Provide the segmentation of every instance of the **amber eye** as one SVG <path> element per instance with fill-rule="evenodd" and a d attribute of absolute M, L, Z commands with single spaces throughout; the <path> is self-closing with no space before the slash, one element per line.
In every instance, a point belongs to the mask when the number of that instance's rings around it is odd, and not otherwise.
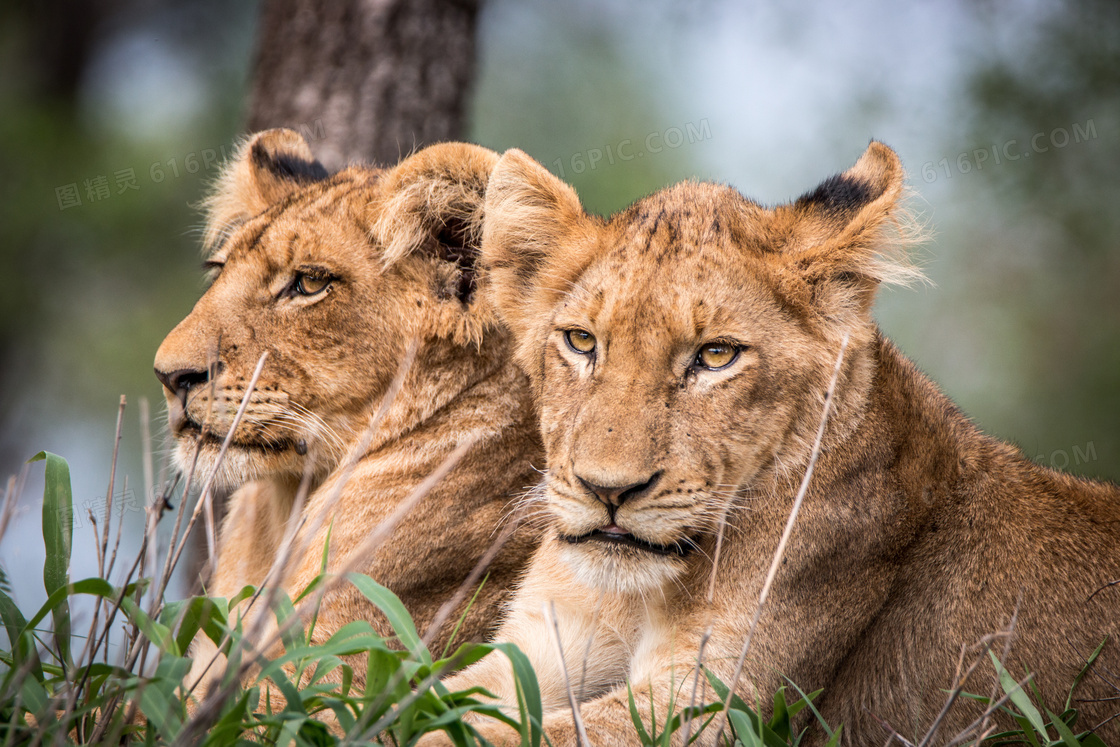
<path fill-rule="evenodd" d="M 331 276 L 323 275 L 300 273 L 297 277 L 293 286 L 296 293 L 300 295 L 309 296 L 315 295 L 326 289 L 330 284 L 332 280 Z"/>
<path fill-rule="evenodd" d="M 711 370 L 717 370 L 725 368 L 735 361 L 739 354 L 741 348 L 732 344 L 723 342 L 707 343 L 701 348 L 697 355 L 696 362 L 697 366 Z"/>
<path fill-rule="evenodd" d="M 585 355 L 592 353 L 596 347 L 596 338 L 589 331 L 578 329 L 572 329 L 564 332 L 565 339 L 569 347 L 576 352 Z"/>

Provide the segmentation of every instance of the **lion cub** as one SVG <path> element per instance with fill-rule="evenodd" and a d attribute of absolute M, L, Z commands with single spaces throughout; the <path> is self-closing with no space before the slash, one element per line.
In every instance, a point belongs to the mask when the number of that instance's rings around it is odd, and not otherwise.
<path fill-rule="evenodd" d="M 843 724 L 844 743 L 881 745 L 888 736 L 880 719 L 916 743 L 931 726 L 947 698 L 962 649 L 1016 621 L 1006 668 L 1017 680 L 1028 666 L 1048 704 L 1060 704 L 1086 659 L 1108 637 L 1103 655 L 1075 693 L 1079 730 L 1094 727 L 1116 713 L 1120 587 L 1105 588 L 1120 577 L 1120 489 L 1048 470 L 980 431 L 881 334 L 870 314 L 877 286 L 915 278 L 917 272 L 892 250 L 892 230 L 900 218 L 903 171 L 894 151 L 874 141 L 855 165 L 793 202 L 766 209 L 726 186 L 688 182 L 660 191 L 607 220 L 585 215 L 573 191 L 520 151 L 507 151 L 493 172 L 486 198 L 481 277 L 516 340 L 515 358 L 530 376 L 539 407 L 548 466 L 545 500 L 554 524 L 532 561 L 498 637 L 522 647 L 537 668 L 552 745 L 578 744 L 566 692 L 570 683 L 592 745 L 638 744 L 625 683 L 643 713 L 654 702 L 660 729 L 671 697 L 681 709 L 690 701 L 702 635 L 710 629 L 702 664 L 730 683 L 771 561 L 808 462 L 843 339 L 848 339 L 815 473 L 750 648 L 737 691 L 749 704 L 768 697 L 787 677 L 806 691 L 825 688 L 818 707 L 831 725 Z M 450 689 L 479 685 L 514 704 L 509 663 L 493 655 L 449 680 Z M 975 702 L 962 700 L 949 713 L 933 743 L 946 742 L 981 713 Z M 986 660 L 967 683 L 969 692 L 990 693 L 994 669 Z M 544 608 L 552 605 L 567 661 L 565 682 Z M 509 727 L 490 721 L 478 727 L 495 744 L 517 743 Z M 1099 727 L 1103 740 L 1120 745 L 1120 718 Z M 711 728 L 699 740 L 715 744 Z"/>
<path fill-rule="evenodd" d="M 206 592 L 224 598 L 265 580 L 291 523 L 304 522 L 291 547 L 301 549 L 278 579 L 292 598 L 319 574 L 329 536 L 329 571 L 343 568 L 371 534 L 462 442 L 475 441 L 459 463 L 356 568 L 393 590 L 407 606 L 422 634 L 491 546 L 524 490 L 540 480 L 531 463 L 541 461 L 541 447 L 527 379 L 510 359 L 510 343 L 477 281 L 475 270 L 483 195 L 498 154 L 473 145 L 451 143 L 431 146 L 387 170 L 355 165 L 329 176 L 298 133 L 282 128 L 253 135 L 227 168 L 209 202 L 207 265 L 213 269 L 213 281 L 191 313 L 165 338 L 155 358 L 155 371 L 165 388 L 176 461 L 189 471 L 198 444 L 198 482 L 215 467 L 219 450 L 262 352 L 269 355 L 217 475 L 218 484 L 236 488 L 220 531 L 216 571 Z M 537 542 L 538 530 L 522 525 L 489 563 L 488 577 L 459 630 L 458 640 L 482 640 L 495 629 L 497 614 Z M 369 620 L 382 634 L 392 634 L 387 620 L 349 584 L 327 595 L 318 614 L 314 639 L 320 642 L 353 620 Z M 418 343 L 414 362 L 375 430 L 366 433 L 414 339 Z M 466 604 L 455 610 L 431 644 L 438 653 L 445 645 Z M 311 488 L 300 515 L 291 517 L 298 486 L 306 474 Z M 201 636 L 195 665 L 207 665 L 213 645 Z M 355 679 L 364 680 L 365 666 L 355 666 Z"/>

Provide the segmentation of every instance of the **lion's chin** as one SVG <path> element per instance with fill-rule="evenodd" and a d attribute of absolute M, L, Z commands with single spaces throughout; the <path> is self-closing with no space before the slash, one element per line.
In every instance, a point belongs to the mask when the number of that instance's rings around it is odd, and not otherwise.
<path fill-rule="evenodd" d="M 560 541 L 560 555 L 573 571 L 579 581 L 587 586 L 618 594 L 647 594 L 661 589 L 678 579 L 686 570 L 685 560 L 681 555 L 656 553 L 639 547 L 619 543 L 589 542 L 572 543 Z"/>
<path fill-rule="evenodd" d="M 197 491 L 213 474 L 212 486 L 220 492 L 233 490 L 248 482 L 268 476 L 288 474 L 300 475 L 302 471 L 299 456 L 291 449 L 270 449 L 239 445 L 232 442 L 219 463 L 221 440 L 206 436 L 199 442 L 195 436 L 182 435 L 176 439 L 175 458 L 176 465 L 186 479 L 193 469 L 192 484 Z M 197 463 L 195 457 L 197 447 Z"/>

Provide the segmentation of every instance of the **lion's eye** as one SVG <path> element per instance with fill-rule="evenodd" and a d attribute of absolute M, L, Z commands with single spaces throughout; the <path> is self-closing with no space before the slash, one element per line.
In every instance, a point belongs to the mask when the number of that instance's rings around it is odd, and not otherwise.
<path fill-rule="evenodd" d="M 596 338 L 589 331 L 578 329 L 572 329 L 564 332 L 564 337 L 569 347 L 576 352 L 585 355 L 591 354 L 596 349 Z"/>
<path fill-rule="evenodd" d="M 739 347 L 730 343 L 716 342 L 705 344 L 699 351 L 696 358 L 696 366 L 711 370 L 719 370 L 727 367 L 737 359 L 740 351 Z"/>
<path fill-rule="evenodd" d="M 300 295 L 309 296 L 315 295 L 323 291 L 330 285 L 332 278 L 326 275 L 300 273 L 295 280 L 293 287 L 295 292 Z"/>

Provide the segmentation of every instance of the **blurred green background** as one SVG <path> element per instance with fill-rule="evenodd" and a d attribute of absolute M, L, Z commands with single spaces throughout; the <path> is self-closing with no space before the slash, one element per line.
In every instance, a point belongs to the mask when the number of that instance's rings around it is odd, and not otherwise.
<path fill-rule="evenodd" d="M 1065 2 L 776 3 L 750 8 L 735 2 L 610 0 L 496 1 L 485 3 L 479 27 L 479 66 L 467 138 L 498 150 L 519 146 L 574 185 L 592 211 L 610 212 L 666 184 L 692 177 L 724 181 L 766 204 L 790 199 L 851 164 L 874 136 L 899 150 L 934 236 L 920 253 L 932 286 L 883 293 L 876 312 L 885 331 L 988 432 L 1019 444 L 1030 458 L 1083 475 L 1120 479 L 1120 4 L 1112 0 Z M 129 397 L 118 485 L 129 478 L 127 507 L 142 506 L 137 401 L 151 400 L 158 445 L 164 440 L 162 393 L 151 371 L 155 348 L 201 294 L 198 202 L 241 128 L 257 11 L 253 3 L 115 1 L 92 13 L 87 2 L 4 4 L 0 14 L 0 250 L 11 282 L 0 295 L 0 474 L 13 474 L 37 450 L 49 449 L 72 460 L 76 507 L 98 507 L 105 497 L 118 395 Z M 38 574 L 40 469 L 32 471 L 17 522 L 4 538 L 0 557 L 25 605 L 36 600 L 18 576 Z M 75 576 L 93 564 L 88 525 L 76 528 Z M 138 538 L 141 512 L 134 509 L 127 525 Z"/>

